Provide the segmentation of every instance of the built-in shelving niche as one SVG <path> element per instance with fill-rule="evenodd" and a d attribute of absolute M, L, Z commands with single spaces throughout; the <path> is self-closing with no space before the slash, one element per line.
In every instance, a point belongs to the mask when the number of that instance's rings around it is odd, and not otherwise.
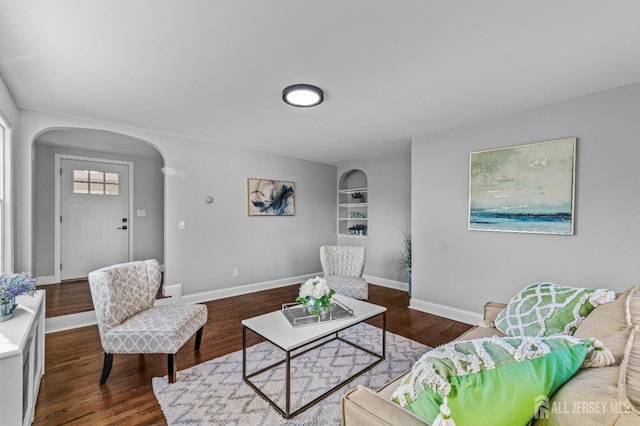
<path fill-rule="evenodd" d="M 342 174 L 339 181 L 338 194 L 338 207 L 337 232 L 339 236 L 359 238 L 366 238 L 369 234 L 368 220 L 369 220 L 368 208 L 369 202 L 369 194 L 366 174 L 362 170 L 352 169 Z"/>

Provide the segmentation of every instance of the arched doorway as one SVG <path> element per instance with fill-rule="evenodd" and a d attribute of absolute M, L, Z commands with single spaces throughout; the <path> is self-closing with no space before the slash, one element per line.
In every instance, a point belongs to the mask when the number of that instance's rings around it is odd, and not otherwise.
<path fill-rule="evenodd" d="M 77 244 L 75 253 L 92 253 L 93 269 L 115 262 L 118 257 L 107 257 L 93 256 L 103 250 L 105 241 L 101 233 L 89 232 L 94 226 L 91 221 L 82 219 L 94 216 L 103 208 L 94 206 L 94 210 L 84 210 L 84 204 L 73 214 L 66 213 L 66 223 L 60 196 L 64 180 L 60 178 L 60 171 L 66 160 L 69 160 L 71 174 L 76 174 L 66 183 L 72 185 L 71 192 L 77 191 L 76 196 L 88 200 L 112 200 L 118 197 L 104 195 L 126 190 L 131 194 L 126 196 L 126 211 L 117 214 L 117 228 L 126 241 L 126 246 L 119 246 L 116 251 L 125 250 L 123 261 L 154 258 L 164 262 L 164 177 L 161 170 L 164 166 L 164 161 L 160 152 L 148 142 L 118 133 L 91 129 L 50 129 L 39 134 L 34 142 L 33 192 L 34 196 L 33 233 L 33 275 L 38 278 L 38 284 L 65 283 L 64 278 L 85 278 L 87 271 L 78 270 L 73 274 L 65 276 L 62 272 L 70 260 L 65 258 L 64 246 Z M 104 166 L 111 165 L 126 165 L 127 174 L 104 171 Z M 79 302 L 78 312 L 93 310 L 92 305 Z M 114 185 L 113 176 L 119 176 L 119 186 Z M 98 187 L 97 176 L 102 178 L 101 192 Z M 115 232 L 116 226 L 109 225 Z"/>

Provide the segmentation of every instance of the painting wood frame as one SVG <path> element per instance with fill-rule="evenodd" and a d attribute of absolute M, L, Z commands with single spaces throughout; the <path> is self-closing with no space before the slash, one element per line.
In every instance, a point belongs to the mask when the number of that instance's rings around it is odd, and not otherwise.
<path fill-rule="evenodd" d="M 248 216 L 291 216 L 295 215 L 295 182 L 267 179 L 247 178 L 248 198 Z"/>
<path fill-rule="evenodd" d="M 574 235 L 576 137 L 549 141 L 474 152 L 470 152 L 469 175 L 469 230 L 532 233 Z"/>

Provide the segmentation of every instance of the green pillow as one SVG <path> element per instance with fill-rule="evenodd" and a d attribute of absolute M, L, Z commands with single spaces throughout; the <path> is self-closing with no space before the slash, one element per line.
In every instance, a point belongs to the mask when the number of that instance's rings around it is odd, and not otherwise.
<path fill-rule="evenodd" d="M 540 405 L 576 373 L 584 360 L 591 342 L 580 340 L 570 336 L 561 336 L 549 338 L 525 337 L 495 337 L 449 343 L 428 352 L 416 363 L 409 374 L 393 394 L 394 401 L 432 424 L 437 417 L 447 419 L 448 413 L 457 426 L 474 425 L 525 425 L 535 414 Z"/>
<path fill-rule="evenodd" d="M 543 282 L 533 284 L 525 288 L 513 297 L 506 307 L 498 316 L 495 321 L 495 327 L 507 336 L 550 336 L 558 334 L 565 334 L 572 335 L 583 319 L 598 305 L 612 302 L 615 298 L 615 293 L 605 289 L 591 290 L 593 289 L 560 286 L 554 283 Z"/>

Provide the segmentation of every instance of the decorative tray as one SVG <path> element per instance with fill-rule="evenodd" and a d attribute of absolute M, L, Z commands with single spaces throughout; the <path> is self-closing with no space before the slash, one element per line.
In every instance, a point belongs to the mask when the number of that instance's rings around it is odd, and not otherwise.
<path fill-rule="evenodd" d="M 354 317 L 353 310 L 338 301 L 334 299 L 327 312 L 320 315 L 313 315 L 309 314 L 305 307 L 298 302 L 290 303 L 286 303 L 282 305 L 282 312 L 293 327 L 299 327 L 317 324 L 332 321 L 342 320 Z"/>

